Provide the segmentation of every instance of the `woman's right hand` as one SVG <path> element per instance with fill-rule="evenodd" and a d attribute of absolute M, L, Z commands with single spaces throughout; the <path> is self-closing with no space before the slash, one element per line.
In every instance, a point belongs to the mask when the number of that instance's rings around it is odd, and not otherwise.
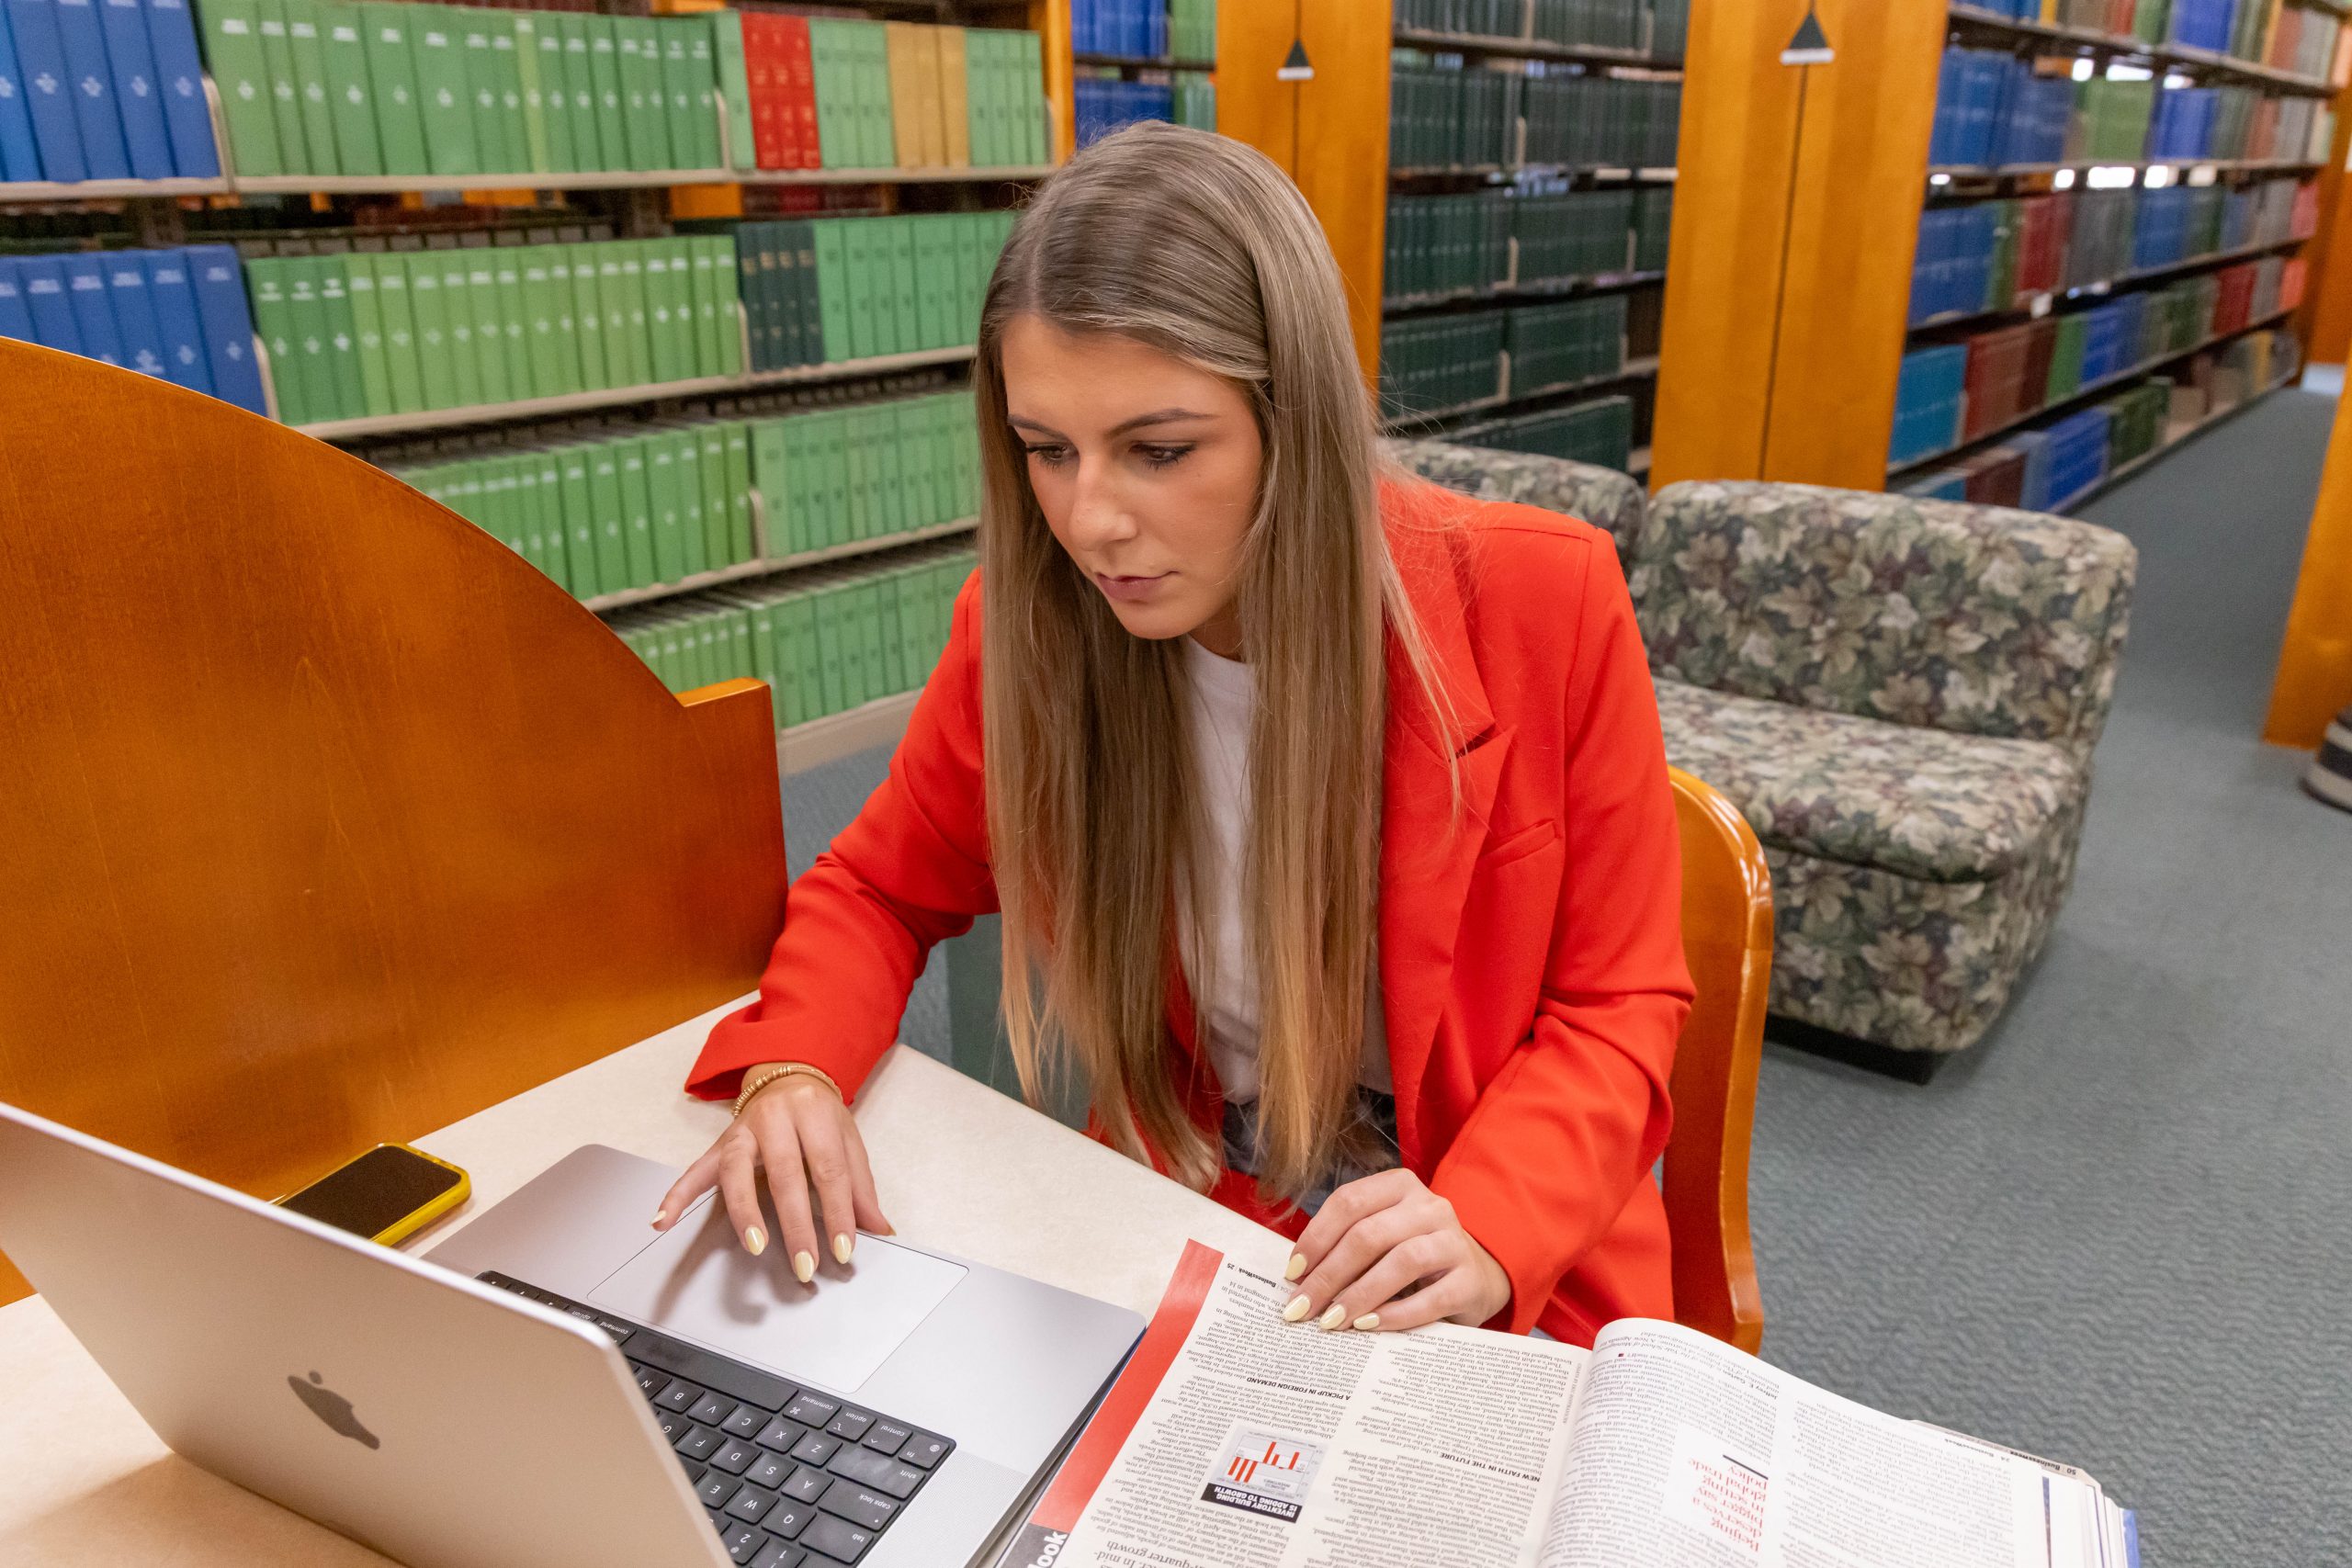
<path fill-rule="evenodd" d="M 763 1251 L 769 1240 L 758 1196 L 757 1177 L 764 1169 L 783 1243 L 789 1250 L 795 1276 L 806 1283 L 814 1278 L 820 1243 L 842 1264 L 850 1262 L 858 1229 L 888 1235 L 893 1229 L 880 1210 L 865 1150 L 854 1119 L 836 1092 L 812 1075 L 794 1073 L 761 1089 L 705 1153 L 688 1167 L 662 1200 L 652 1225 L 665 1231 L 706 1191 L 717 1185 L 737 1235 L 753 1256 Z M 755 1073 L 773 1064 L 761 1064 L 747 1070 Z M 812 1187 L 818 1212 L 811 1211 Z"/>

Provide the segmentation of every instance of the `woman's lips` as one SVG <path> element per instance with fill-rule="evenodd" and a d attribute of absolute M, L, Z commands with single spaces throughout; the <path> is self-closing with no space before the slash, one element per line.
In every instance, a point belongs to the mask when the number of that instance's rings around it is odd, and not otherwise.
<path fill-rule="evenodd" d="M 1092 574 L 1101 590 L 1114 601 L 1132 604 L 1148 602 L 1174 578 L 1174 572 L 1167 572 L 1147 576 L 1116 576 L 1099 572 Z"/>

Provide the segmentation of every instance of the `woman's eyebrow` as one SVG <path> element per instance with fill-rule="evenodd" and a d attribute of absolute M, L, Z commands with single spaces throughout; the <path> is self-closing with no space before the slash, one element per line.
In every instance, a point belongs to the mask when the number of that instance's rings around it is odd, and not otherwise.
<path fill-rule="evenodd" d="M 1205 421 L 1215 418 L 1212 414 L 1177 408 L 1170 408 L 1140 415 L 1124 422 L 1107 433 L 1109 437 L 1114 438 L 1146 427 L 1172 423 Z M 1039 422 L 1018 415 L 1010 415 L 1009 423 L 1015 427 L 1057 439 L 1068 439 L 1061 433 Z"/>

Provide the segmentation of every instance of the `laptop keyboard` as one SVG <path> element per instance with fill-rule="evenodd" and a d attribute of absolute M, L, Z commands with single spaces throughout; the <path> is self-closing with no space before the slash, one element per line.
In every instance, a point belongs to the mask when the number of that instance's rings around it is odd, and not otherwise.
<path fill-rule="evenodd" d="M 858 1563 L 955 1447 L 952 1440 L 543 1291 L 492 1270 L 478 1280 L 594 1324 L 618 1346 L 733 1562 L 755 1568 L 827 1568 Z"/>

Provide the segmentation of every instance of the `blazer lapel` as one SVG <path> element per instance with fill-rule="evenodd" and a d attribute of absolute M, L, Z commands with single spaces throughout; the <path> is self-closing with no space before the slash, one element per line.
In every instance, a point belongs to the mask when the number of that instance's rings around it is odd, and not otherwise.
<path fill-rule="evenodd" d="M 1450 713 L 1441 717 L 1393 633 L 1387 642 L 1388 713 L 1385 743 L 1379 922 L 1381 986 L 1401 1151 L 1408 1166 L 1419 1162 L 1419 1093 L 1446 996 L 1467 887 L 1480 849 L 1511 737 L 1495 723 L 1473 655 L 1453 541 L 1442 533 L 1409 529 L 1391 531 L 1397 568 L 1420 626 L 1432 675 Z M 1458 771 L 1460 790 L 1458 812 L 1452 781 Z M 1389 511 L 1403 498 L 1384 494 Z"/>

